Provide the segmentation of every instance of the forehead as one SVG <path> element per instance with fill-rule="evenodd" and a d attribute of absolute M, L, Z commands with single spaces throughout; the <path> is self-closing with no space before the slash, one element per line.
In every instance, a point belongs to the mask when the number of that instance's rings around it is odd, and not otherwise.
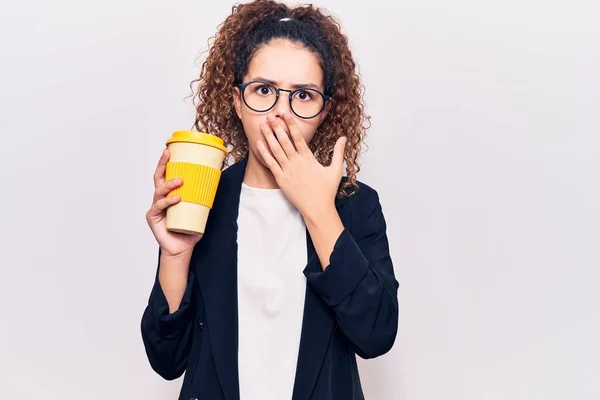
<path fill-rule="evenodd" d="M 250 61 L 246 78 L 252 79 L 258 76 L 273 81 L 282 86 L 299 83 L 304 84 L 314 83 L 322 89 L 323 83 L 323 73 L 316 54 L 308 50 L 303 45 L 291 42 L 287 40 L 275 40 L 265 45 L 261 46 Z"/>

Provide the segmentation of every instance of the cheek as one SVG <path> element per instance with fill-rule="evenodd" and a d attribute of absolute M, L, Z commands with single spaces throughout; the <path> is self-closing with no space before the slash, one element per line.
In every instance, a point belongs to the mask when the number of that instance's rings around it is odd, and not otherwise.
<path fill-rule="evenodd" d="M 257 157 L 260 162 L 264 165 L 261 154 L 257 147 L 256 143 L 260 140 L 264 141 L 264 137 L 260 127 L 261 123 L 266 122 L 266 117 L 263 115 L 253 115 L 246 112 L 242 121 L 243 126 L 245 135 L 247 139 L 250 151 Z"/>
<path fill-rule="evenodd" d="M 242 123 L 244 131 L 249 143 L 250 143 L 253 147 L 257 140 L 262 139 L 260 124 L 265 120 L 264 116 L 262 117 L 257 115 L 253 115 L 242 110 L 243 114 Z"/>
<path fill-rule="evenodd" d="M 305 141 L 308 143 L 311 141 L 318 127 L 318 121 L 314 120 L 301 120 L 301 119 L 296 121 L 296 123 L 300 129 L 300 130 Z"/>

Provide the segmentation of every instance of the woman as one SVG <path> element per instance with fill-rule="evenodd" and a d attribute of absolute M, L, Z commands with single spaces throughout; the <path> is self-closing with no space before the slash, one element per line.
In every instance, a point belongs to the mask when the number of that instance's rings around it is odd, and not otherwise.
<path fill-rule="evenodd" d="M 234 7 L 233 12 L 220 27 L 198 80 L 196 129 L 219 135 L 230 148 L 234 163 L 224 170 L 203 238 L 166 231 L 164 210 L 181 199 L 166 195 L 181 183 L 181 179 L 165 182 L 165 167 L 170 155 L 165 149 L 155 173 L 155 195 L 146 218 L 159 245 L 159 264 L 155 282 L 141 324 L 144 345 L 152 368 L 165 379 L 176 379 L 186 371 L 179 399 L 234 400 L 279 400 L 364 399 L 355 357 L 372 358 L 388 352 L 394 343 L 398 324 L 397 283 L 390 258 L 385 222 L 377 191 L 356 180 L 359 153 L 366 128 L 360 83 L 347 41 L 335 21 L 312 6 L 292 8 L 272 1 L 258 1 Z"/>

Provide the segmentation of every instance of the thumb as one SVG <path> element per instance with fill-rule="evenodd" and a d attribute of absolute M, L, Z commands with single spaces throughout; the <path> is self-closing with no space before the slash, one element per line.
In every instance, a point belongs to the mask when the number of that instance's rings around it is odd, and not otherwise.
<path fill-rule="evenodd" d="M 347 140 L 346 136 L 341 136 L 336 142 L 334 148 L 333 156 L 332 157 L 331 166 L 337 168 L 342 168 L 343 166 L 344 159 L 345 147 Z"/>

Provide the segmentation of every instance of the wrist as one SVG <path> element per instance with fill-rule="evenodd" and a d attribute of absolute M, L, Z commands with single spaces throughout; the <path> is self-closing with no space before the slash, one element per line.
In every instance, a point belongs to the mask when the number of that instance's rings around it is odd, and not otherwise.
<path fill-rule="evenodd" d="M 304 216 L 305 223 L 313 243 L 321 265 L 321 269 L 325 270 L 330 262 L 330 256 L 333 251 L 336 242 L 341 234 L 344 230 L 344 226 L 340 217 L 334 204 L 326 207 L 313 209 L 311 213 Z"/>
<path fill-rule="evenodd" d="M 329 219 L 333 217 L 338 217 L 337 211 L 333 202 L 330 204 L 323 204 L 312 208 L 302 213 L 304 219 L 306 224 L 317 224 Z"/>
<path fill-rule="evenodd" d="M 167 261 L 171 263 L 175 263 L 189 261 L 191 258 L 193 251 L 193 249 L 183 251 L 179 253 L 171 253 L 167 250 L 161 249 L 161 261 Z"/>

